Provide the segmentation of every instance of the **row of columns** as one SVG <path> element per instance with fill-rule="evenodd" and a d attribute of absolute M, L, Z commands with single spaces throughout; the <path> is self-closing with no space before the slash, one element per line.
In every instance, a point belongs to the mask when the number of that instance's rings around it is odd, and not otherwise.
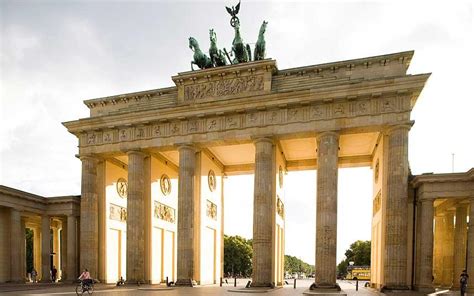
<path fill-rule="evenodd" d="M 11 226 L 10 247 L 11 269 L 10 281 L 15 282 L 23 282 L 26 274 L 26 231 L 25 222 L 20 211 L 13 208 L 10 211 Z M 51 263 L 50 259 L 51 253 L 51 225 L 49 216 L 41 216 L 41 225 L 39 234 L 37 229 L 34 230 L 34 247 L 33 254 L 40 256 L 40 258 L 34 258 L 33 266 L 38 265 L 34 262 L 40 263 L 41 276 L 42 281 L 50 281 Z M 70 214 L 67 218 L 67 238 L 63 236 L 61 240 L 62 247 L 60 251 L 56 245 L 55 250 L 59 251 L 61 258 L 62 266 L 67 266 L 67 269 L 63 269 L 62 279 L 75 279 L 77 272 L 77 254 L 76 252 L 77 218 Z M 66 233 L 65 228 L 62 233 Z"/>
<path fill-rule="evenodd" d="M 420 242 L 417 251 L 418 262 L 419 267 L 416 271 L 416 286 L 418 290 L 425 291 L 432 291 L 434 285 L 443 287 L 459 289 L 459 276 L 464 269 L 467 269 L 468 274 L 474 274 L 474 252 L 472 247 L 467 248 L 467 246 L 474 246 L 474 219 L 470 218 L 474 216 L 474 198 L 470 198 L 470 205 L 460 205 L 456 207 L 456 213 L 448 211 L 438 216 L 434 217 L 434 198 L 422 198 L 418 205 L 420 230 L 418 232 Z M 468 281 L 468 289 L 474 289 L 474 281 Z M 469 228 L 467 224 L 468 207 L 470 209 L 469 214 Z M 435 231 L 433 228 L 433 220 L 434 222 Z M 436 243 L 436 249 L 433 247 Z"/>
<path fill-rule="evenodd" d="M 387 211 L 384 265 L 386 286 L 395 289 L 406 289 L 407 239 L 407 226 L 408 138 L 409 126 L 398 126 L 386 132 L 388 142 L 386 154 L 388 158 L 387 180 Z M 317 189 L 316 272 L 315 287 L 330 288 L 336 287 L 337 203 L 337 187 L 339 134 L 335 132 L 325 132 L 318 136 Z M 253 286 L 271 286 L 273 279 L 273 223 L 274 207 L 271 200 L 274 196 L 275 156 L 275 144 L 271 138 L 260 138 L 255 140 L 255 169 L 253 233 Z M 196 238 L 196 220 L 195 184 L 196 150 L 192 145 L 179 146 L 178 219 L 178 227 L 177 284 L 188 284 L 194 277 L 196 271 L 195 260 Z M 144 262 L 145 258 L 144 251 L 145 229 L 143 217 L 144 209 L 144 166 L 146 154 L 136 151 L 128 152 L 129 164 L 129 190 L 127 204 L 128 215 L 127 228 L 127 281 L 138 281 L 144 279 Z M 97 276 L 98 249 L 97 190 L 97 158 L 81 156 L 82 164 L 81 237 L 81 266 L 90 268 L 92 276 Z"/>

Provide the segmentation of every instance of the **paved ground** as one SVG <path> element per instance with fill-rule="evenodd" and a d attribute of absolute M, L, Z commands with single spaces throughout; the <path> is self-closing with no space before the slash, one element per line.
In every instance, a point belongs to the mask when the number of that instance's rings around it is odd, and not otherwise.
<path fill-rule="evenodd" d="M 260 294 L 254 294 L 234 292 L 229 291 L 245 287 L 247 280 L 239 280 L 236 288 L 233 287 L 233 280 L 221 287 L 217 285 L 205 286 L 200 286 L 192 288 L 166 288 L 166 286 L 151 285 L 116 287 L 109 285 L 96 285 L 93 295 L 104 296 L 127 296 L 131 295 L 146 296 L 150 295 L 177 296 L 215 296 L 228 295 L 232 296 L 251 295 L 262 295 Z M 11 295 L 27 296 L 64 295 L 75 295 L 75 285 L 58 284 L 54 285 L 48 284 L 43 284 L 7 285 L 0 285 L 0 295 L 10 296 Z M 290 296 L 297 295 L 301 296 L 308 288 L 311 284 L 313 280 L 297 280 L 297 288 L 293 290 L 293 280 L 288 280 L 290 285 L 286 285 L 282 288 L 276 289 L 265 294 L 271 296 Z M 355 281 L 339 281 L 340 286 L 348 296 L 389 296 L 364 287 L 362 282 L 359 286 L 359 290 L 356 292 Z M 410 292 L 408 293 L 396 293 L 401 296 L 421 296 L 419 293 Z"/>

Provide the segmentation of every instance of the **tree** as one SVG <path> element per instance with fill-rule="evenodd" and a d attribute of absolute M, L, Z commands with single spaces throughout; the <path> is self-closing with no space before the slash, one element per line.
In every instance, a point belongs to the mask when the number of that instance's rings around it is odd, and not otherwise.
<path fill-rule="evenodd" d="M 284 268 L 285 272 L 291 274 L 295 273 L 299 273 L 312 274 L 314 270 L 314 266 L 307 263 L 301 260 L 294 256 L 286 255 L 285 254 L 285 259 Z"/>
<path fill-rule="evenodd" d="M 252 272 L 252 257 L 253 253 L 252 246 L 252 241 L 239 236 L 230 236 L 224 235 L 224 273 L 229 276 L 238 276 L 247 277 L 251 276 Z"/>
<path fill-rule="evenodd" d="M 358 240 L 350 245 L 350 248 L 346 250 L 345 254 L 346 258 L 339 263 L 337 267 L 337 271 L 339 275 L 343 276 L 347 274 L 347 269 L 349 262 L 353 261 L 355 266 L 370 266 L 371 262 L 370 263 L 371 255 L 371 241 L 364 241 Z"/>

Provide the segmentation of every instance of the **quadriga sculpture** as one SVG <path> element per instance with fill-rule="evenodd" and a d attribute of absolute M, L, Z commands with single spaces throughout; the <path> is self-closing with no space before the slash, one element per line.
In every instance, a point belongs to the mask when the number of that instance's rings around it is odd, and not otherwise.
<path fill-rule="evenodd" d="M 210 32 L 210 47 L 209 52 L 210 58 L 214 67 L 223 66 L 227 64 L 225 57 L 222 51 L 218 49 L 217 44 L 217 36 L 214 30 L 215 29 L 210 29 L 209 34 Z"/>
<path fill-rule="evenodd" d="M 196 39 L 190 36 L 189 41 L 189 45 L 190 49 L 194 52 L 193 58 L 195 59 L 191 62 L 191 69 L 194 70 L 193 68 L 193 64 L 197 65 L 200 69 L 204 69 L 213 67 L 213 64 L 211 60 L 207 55 L 202 52 Z"/>
<path fill-rule="evenodd" d="M 255 46 L 254 55 L 254 61 L 262 60 L 265 59 L 265 43 L 264 34 L 266 30 L 266 27 L 268 23 L 269 22 L 263 21 L 262 25 L 261 25 L 258 37 L 258 39 Z"/>

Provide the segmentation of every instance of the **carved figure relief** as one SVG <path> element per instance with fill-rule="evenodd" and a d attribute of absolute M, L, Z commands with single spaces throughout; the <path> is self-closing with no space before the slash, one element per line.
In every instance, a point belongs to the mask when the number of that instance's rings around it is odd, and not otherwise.
<path fill-rule="evenodd" d="M 107 143 L 112 141 L 112 134 L 111 132 L 107 132 L 103 134 L 103 142 Z"/>
<path fill-rule="evenodd" d="M 209 130 L 216 130 L 217 128 L 217 120 L 215 119 L 212 119 L 208 120 L 208 125 L 207 123 L 208 129 Z"/>
<path fill-rule="evenodd" d="M 216 179 L 214 171 L 211 169 L 208 174 L 208 185 L 211 192 L 213 192 L 216 188 Z"/>
<path fill-rule="evenodd" d="M 198 127 L 197 126 L 197 121 L 193 120 L 194 121 L 189 121 L 188 124 L 188 132 L 193 132 L 197 131 Z"/>
<path fill-rule="evenodd" d="M 178 134 L 180 130 L 179 123 L 174 123 L 172 124 L 171 133 L 174 134 Z"/>
<path fill-rule="evenodd" d="M 96 136 L 96 135 L 92 133 L 93 134 L 88 134 L 88 141 L 87 139 L 88 144 L 95 144 Z"/>
<path fill-rule="evenodd" d="M 125 222 L 127 219 L 127 209 L 123 207 L 114 204 L 110 204 L 110 211 L 109 218 L 112 220 L 120 221 L 121 222 Z"/>
<path fill-rule="evenodd" d="M 374 215 L 380 210 L 381 206 L 381 193 L 379 192 L 375 198 L 373 200 L 373 215 Z"/>
<path fill-rule="evenodd" d="M 284 173 L 281 164 L 279 167 L 279 185 L 281 189 L 283 186 L 284 177 Z"/>
<path fill-rule="evenodd" d="M 280 198 L 278 196 L 277 199 L 277 213 L 280 217 L 284 218 L 285 211 L 284 209 L 284 205 Z"/>
<path fill-rule="evenodd" d="M 165 196 L 170 194 L 172 189 L 171 186 L 171 182 L 169 176 L 165 174 L 163 174 L 160 179 L 160 187 L 162 192 Z"/>
<path fill-rule="evenodd" d="M 379 173 L 379 159 L 377 159 L 376 164 L 374 170 L 374 177 L 375 183 L 378 183 Z"/>
<path fill-rule="evenodd" d="M 128 138 L 127 130 L 123 129 L 124 130 L 120 130 L 120 139 L 121 141 L 125 141 L 129 139 Z"/>
<path fill-rule="evenodd" d="M 212 202 L 208 200 L 207 201 L 207 208 L 206 213 L 207 217 L 208 217 L 214 220 L 217 220 L 217 205 Z"/>
<path fill-rule="evenodd" d="M 311 117 L 314 118 L 321 118 L 323 114 L 323 112 L 322 107 L 318 106 L 312 106 L 311 109 Z"/>
<path fill-rule="evenodd" d="M 128 185 L 127 180 L 123 178 L 119 178 L 117 181 L 116 185 L 116 189 L 119 196 L 126 199 L 128 190 Z"/>
<path fill-rule="evenodd" d="M 240 77 L 229 79 L 213 81 L 205 83 L 189 85 L 185 86 L 184 95 L 184 100 L 189 101 L 207 98 L 241 94 L 256 91 L 263 90 L 263 75 L 251 75 L 253 76 Z"/>
<path fill-rule="evenodd" d="M 163 204 L 156 201 L 154 203 L 154 217 L 171 223 L 175 223 L 176 219 L 175 218 L 175 209 Z"/>

